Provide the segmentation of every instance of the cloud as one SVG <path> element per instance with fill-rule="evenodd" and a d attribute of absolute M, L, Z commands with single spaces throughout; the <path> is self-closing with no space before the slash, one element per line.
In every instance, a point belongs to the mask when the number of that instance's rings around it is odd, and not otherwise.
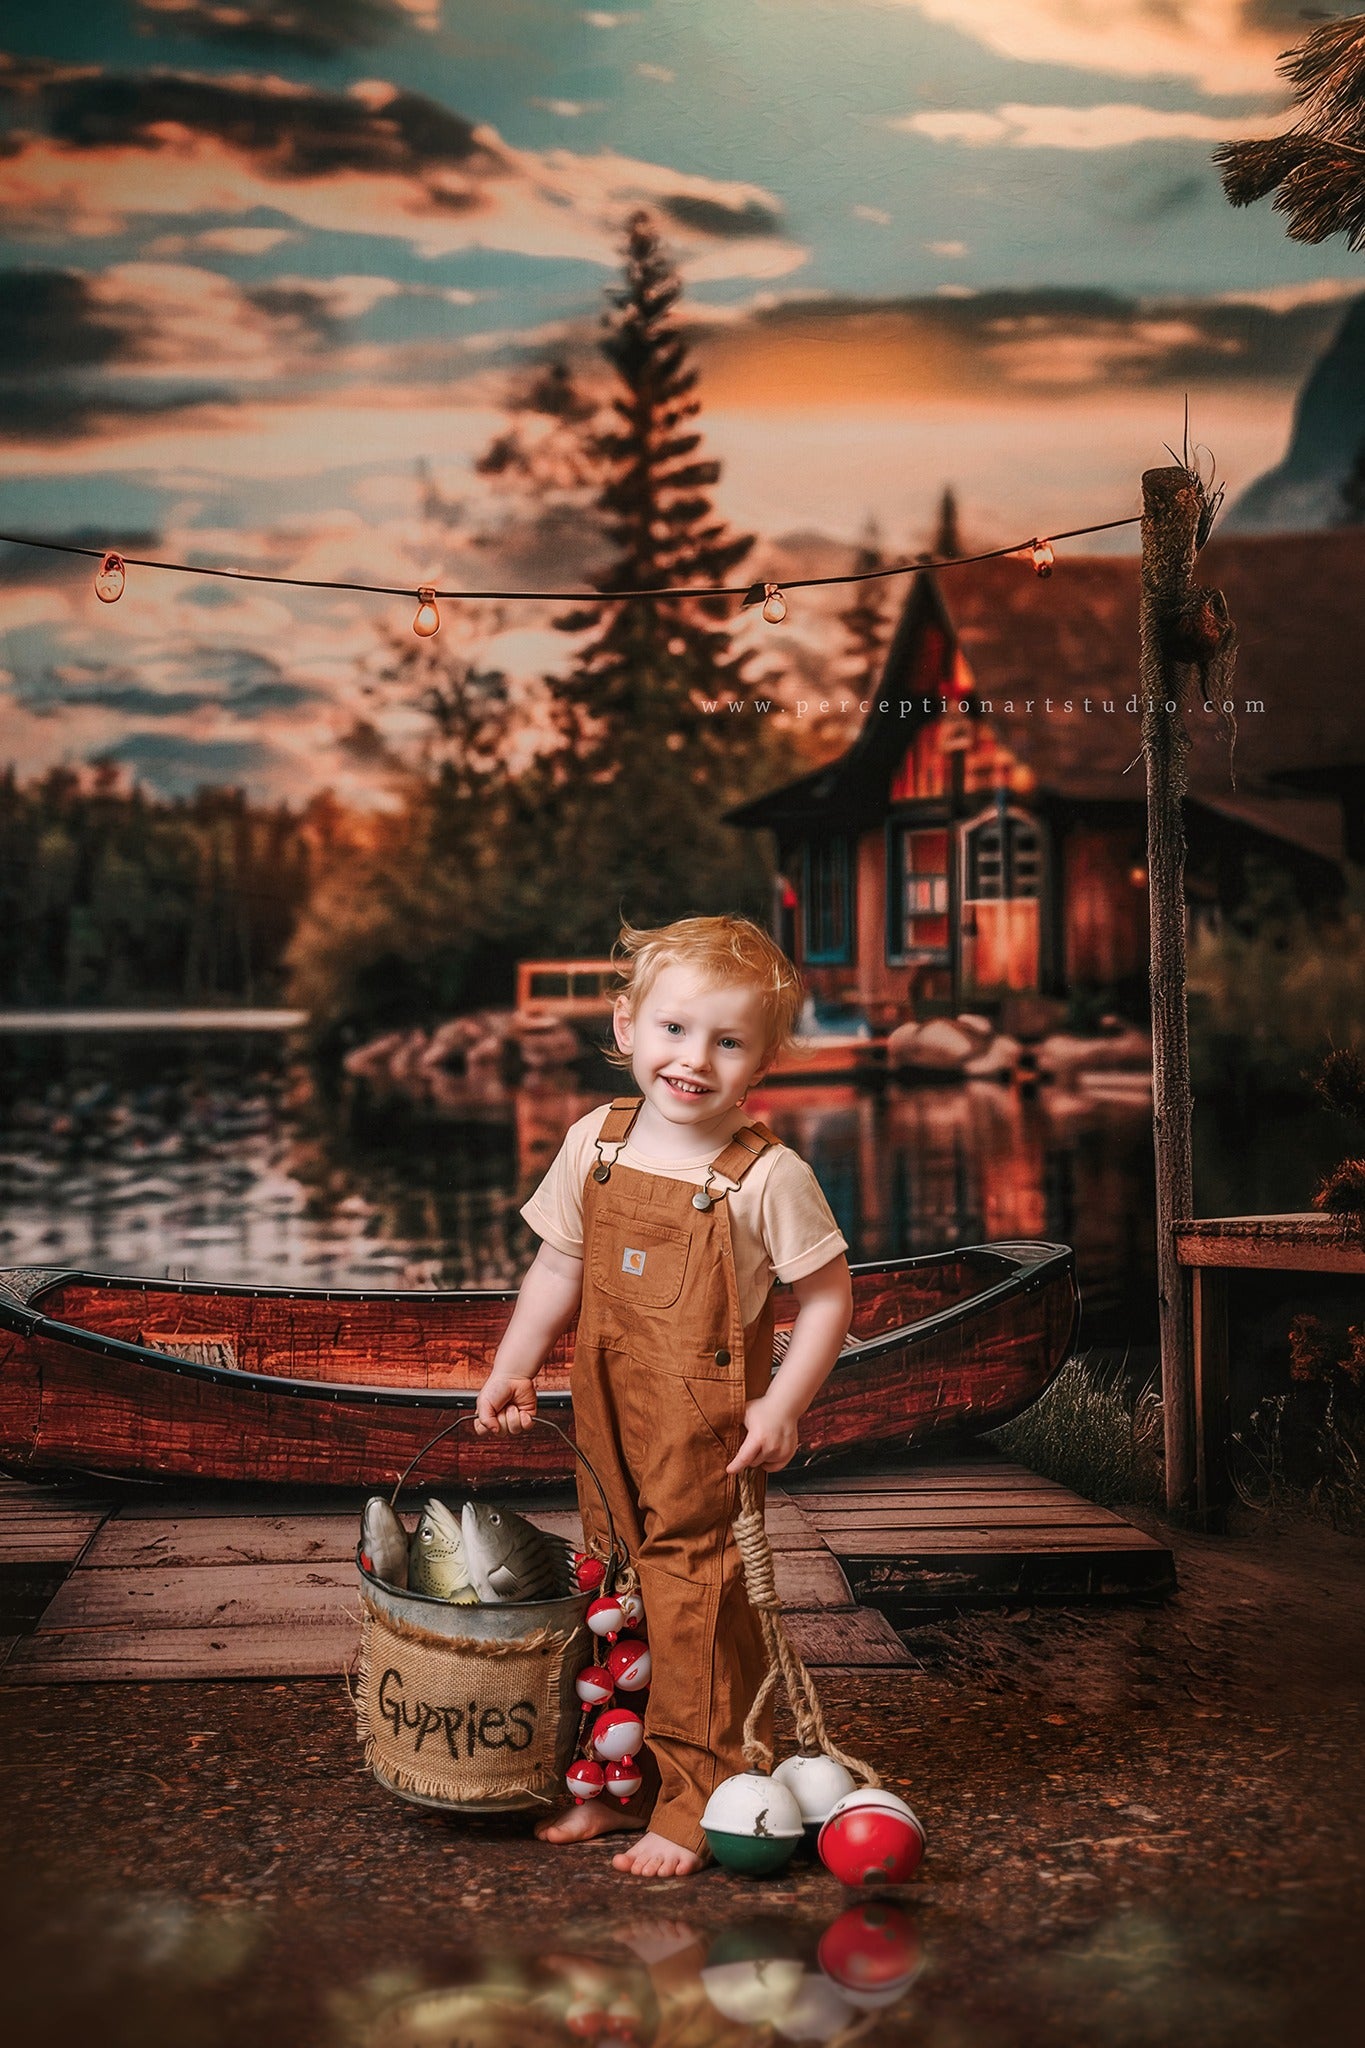
<path fill-rule="evenodd" d="M 969 252 L 967 244 L 959 240 L 941 240 L 937 241 L 925 241 L 924 246 L 927 251 L 944 259 L 956 259 L 965 258 Z"/>
<path fill-rule="evenodd" d="M 255 785 L 276 781 L 286 758 L 278 749 L 262 739 L 197 739 L 191 736 L 137 729 L 93 757 L 96 762 L 108 762 L 127 768 L 137 780 L 168 796 L 189 796 L 202 786 Z"/>
<path fill-rule="evenodd" d="M 407 25 L 434 31 L 440 24 L 440 0 L 282 0 L 174 0 L 137 0 L 137 9 L 147 28 L 191 35 L 208 42 L 278 47 L 311 55 L 327 55 L 380 42 Z"/>
<path fill-rule="evenodd" d="M 1141 143 L 1193 140 L 1207 143 L 1277 133 L 1288 117 L 1213 116 L 1191 111 L 1169 111 L 1132 104 L 1113 103 L 1084 108 L 1013 103 L 1000 106 L 995 112 L 960 110 L 927 111 L 893 118 L 886 124 L 896 131 L 974 147 L 999 146 L 1012 148 L 1082 150 L 1128 147 Z"/>
<path fill-rule="evenodd" d="M 640 62 L 635 65 L 634 69 L 637 76 L 663 84 L 671 84 L 676 82 L 677 73 L 667 67 L 648 62 Z"/>
<path fill-rule="evenodd" d="M 94 236 L 122 232 L 138 217 L 273 213 L 314 229 L 400 238 L 431 258 L 476 246 L 615 267 L 621 221 L 633 207 L 683 199 L 710 201 L 717 208 L 715 232 L 673 217 L 675 253 L 704 277 L 773 277 L 802 264 L 806 251 L 756 232 L 735 235 L 732 221 L 759 207 L 776 222 L 779 202 L 761 186 L 694 175 L 610 152 L 520 151 L 434 101 L 378 80 L 358 81 L 344 93 L 325 92 L 273 78 L 208 77 L 165 71 L 130 78 L 32 60 L 0 59 L 0 99 L 9 98 L 22 122 L 0 159 L 0 200 L 13 232 Z"/>
<path fill-rule="evenodd" d="M 865 204 L 856 204 L 850 207 L 850 216 L 877 226 L 889 226 L 892 222 L 892 215 L 883 209 Z"/>
<path fill-rule="evenodd" d="M 1275 309 L 1259 298 L 1142 298 L 1089 290 L 968 291 L 952 286 L 928 296 L 878 302 L 829 299 L 790 300 L 736 322 L 699 326 L 695 332 L 709 407 L 894 406 L 966 398 L 1003 405 L 1111 393 L 1117 406 L 1125 392 L 1264 386 L 1290 390 L 1334 333 L 1340 319 L 1340 299 L 1314 296 Z"/>
<path fill-rule="evenodd" d="M 661 194 L 657 202 L 660 211 L 673 222 L 707 237 L 724 239 L 766 236 L 776 233 L 780 225 L 780 216 L 776 207 L 749 197 L 738 204 L 728 204 L 713 198 L 683 193 Z"/>
<path fill-rule="evenodd" d="M 161 237 L 144 249 L 147 257 L 165 258 L 197 253 L 229 254 L 250 257 L 265 255 L 282 244 L 298 238 L 293 230 L 277 228 L 242 226 L 208 229 L 196 234 Z"/>
<path fill-rule="evenodd" d="M 580 13 L 580 18 L 586 25 L 602 31 L 608 31 L 637 21 L 641 18 L 638 12 L 620 12 L 614 13 L 602 10 L 587 10 Z"/>
<path fill-rule="evenodd" d="M 1304 9 L 1294 0 L 1154 0 L 892 0 L 981 43 L 996 53 L 1028 64 L 1049 64 L 1125 77 L 1173 76 L 1192 79 L 1211 95 L 1279 93 L 1274 67 L 1278 54 L 1304 34 Z"/>
<path fill-rule="evenodd" d="M 589 113 L 601 111 L 607 103 L 599 100 L 579 101 L 561 98 L 534 97 L 528 101 L 529 106 L 564 119 L 577 119 Z"/>

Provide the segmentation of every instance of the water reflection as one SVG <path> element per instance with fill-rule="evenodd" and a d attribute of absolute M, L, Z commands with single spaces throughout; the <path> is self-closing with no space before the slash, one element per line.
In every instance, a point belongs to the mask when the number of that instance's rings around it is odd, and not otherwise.
<path fill-rule="evenodd" d="M 334 1287 L 494 1287 L 514 1284 L 535 1248 L 517 1212 L 572 1122 L 620 1085 L 611 1068 L 532 1072 L 514 1089 L 492 1074 L 426 1074 L 410 1089 L 320 1081 L 276 1043 L 170 1039 L 95 1043 L 77 1038 L 7 1041 L 0 1049 L 0 1264 L 70 1266 L 135 1273 Z M 996 1238 L 1046 1237 L 1075 1244 L 1084 1298 L 1083 1343 L 1119 1346 L 1152 1340 L 1155 1305 L 1150 1097 L 1047 1085 L 1035 1092 L 976 1082 L 868 1092 L 837 1086 L 766 1089 L 749 1106 L 813 1163 L 856 1256 L 870 1260 Z M 1246 1129 L 1209 1119 L 1197 1126 L 1196 1187 L 1210 1187 L 1220 1207 L 1303 1207 L 1317 1167 L 1312 1124 L 1300 1115 Z M 1256 1203 L 1236 1200 L 1238 1186 L 1256 1189 Z"/>
<path fill-rule="evenodd" d="M 715 1936 L 702 1935 L 684 1920 L 646 1919 L 624 1923 L 597 1942 L 590 1937 L 529 1956 L 495 1955 L 462 1983 L 407 1993 L 354 2013 L 350 2038 L 356 2048 L 568 2048 L 571 2043 L 628 2044 L 628 2048 L 674 2048 L 704 2043 L 710 2048 L 752 2048 L 777 2041 L 836 2044 L 903 2040 L 909 1993 L 924 1965 L 917 1924 L 901 1905 L 875 1898 L 850 1907 L 824 1928 L 769 1914 L 737 1921 Z"/>

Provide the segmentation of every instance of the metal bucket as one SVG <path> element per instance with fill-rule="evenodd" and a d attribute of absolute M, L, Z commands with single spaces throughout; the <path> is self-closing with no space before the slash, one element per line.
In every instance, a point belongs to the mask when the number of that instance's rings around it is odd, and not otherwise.
<path fill-rule="evenodd" d="M 595 1639 L 585 1624 L 590 1592 L 541 1601 L 459 1605 L 432 1595 L 395 1589 L 363 1566 L 356 1547 L 363 1614 L 361 1659 L 356 1697 L 358 1732 L 374 1775 L 387 1789 L 411 1803 L 445 1812 L 490 1813 L 542 1808 L 562 1797 L 565 1772 L 575 1753 L 583 1715 L 573 1682 L 592 1657 Z M 390 1504 L 418 1463 L 457 1423 L 438 1433 L 401 1476 Z M 610 1587 L 619 1559 L 609 1511 L 610 1552 L 604 1585 Z M 600 1494 L 601 1483 L 583 1458 Z"/>

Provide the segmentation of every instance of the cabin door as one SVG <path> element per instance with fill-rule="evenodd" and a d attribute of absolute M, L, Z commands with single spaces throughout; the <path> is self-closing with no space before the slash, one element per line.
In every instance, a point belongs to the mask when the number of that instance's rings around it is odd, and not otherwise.
<path fill-rule="evenodd" d="M 1039 821 L 1000 802 L 964 825 L 961 832 L 960 961 L 962 998 L 1037 992 L 1041 984 L 1042 903 L 1045 869 L 1045 845 Z"/>

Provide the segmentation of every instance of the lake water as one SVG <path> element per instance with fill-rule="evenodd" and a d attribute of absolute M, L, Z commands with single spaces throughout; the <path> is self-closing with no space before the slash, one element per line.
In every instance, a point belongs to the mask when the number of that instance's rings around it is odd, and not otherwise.
<path fill-rule="evenodd" d="M 536 1245 L 517 1213 L 572 1121 L 618 1088 L 613 1072 L 535 1074 L 515 1088 L 448 1077 L 424 1097 L 317 1080 L 278 1037 L 7 1035 L 0 1043 L 0 1265 L 57 1265 L 145 1275 L 336 1287 L 496 1287 L 516 1284 Z M 1118 1083 L 1112 1093 L 974 1083 L 954 1086 L 776 1087 L 751 1095 L 749 1106 L 812 1163 L 857 1259 L 927 1252 L 994 1238 L 1043 1237 L 1075 1245 L 1084 1299 L 1082 1343 L 1121 1350 L 1150 1347 L 1155 1337 L 1151 1097 Z M 1302 1208 L 1340 1144 L 1325 1115 L 1288 1109 L 1251 1120 L 1201 1107 L 1196 1120 L 1196 1209 L 1205 1214 Z"/>

